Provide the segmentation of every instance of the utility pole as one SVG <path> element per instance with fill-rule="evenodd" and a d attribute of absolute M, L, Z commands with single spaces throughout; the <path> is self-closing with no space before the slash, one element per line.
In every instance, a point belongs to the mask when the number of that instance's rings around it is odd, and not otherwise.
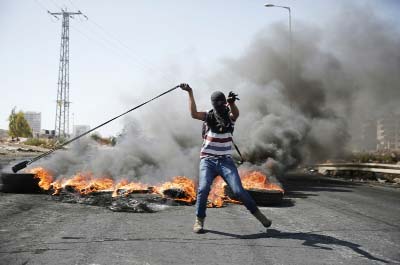
<path fill-rule="evenodd" d="M 70 106 L 69 93 L 69 26 L 69 18 L 73 18 L 73 17 L 78 15 L 82 15 L 87 18 L 81 11 L 75 12 L 68 12 L 62 8 L 60 12 L 47 12 L 58 19 L 60 15 L 62 18 L 62 29 L 61 38 L 60 59 L 58 77 L 58 83 L 57 96 L 56 107 L 55 130 L 55 137 L 61 139 L 61 138 L 65 139 L 69 137 L 70 130 L 69 125 Z"/>

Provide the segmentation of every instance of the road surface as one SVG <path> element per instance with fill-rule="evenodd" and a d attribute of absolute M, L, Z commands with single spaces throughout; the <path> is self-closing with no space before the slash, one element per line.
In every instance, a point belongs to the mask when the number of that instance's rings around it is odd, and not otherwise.
<path fill-rule="evenodd" d="M 174 206 L 160 212 L 140 214 L 136 213 L 113 212 L 105 208 L 78 204 L 62 203 L 51 199 L 49 195 L 10 194 L 0 193 L 0 264 L 127 264 L 142 265 L 165 264 L 344 264 L 400 264 L 400 193 L 399 189 L 307 176 L 298 176 L 290 175 L 284 182 L 287 194 L 285 203 L 279 207 L 266 207 L 261 210 L 273 220 L 273 226 L 266 232 L 242 205 L 233 205 L 220 209 L 209 209 L 206 224 L 207 233 L 198 235 L 191 232 L 194 219 L 194 206 Z"/>

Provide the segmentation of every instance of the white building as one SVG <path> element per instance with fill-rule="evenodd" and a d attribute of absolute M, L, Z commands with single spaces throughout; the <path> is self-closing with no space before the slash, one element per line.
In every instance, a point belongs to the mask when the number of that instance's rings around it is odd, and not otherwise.
<path fill-rule="evenodd" d="M 389 115 L 385 117 L 377 120 L 377 137 L 378 143 L 377 148 L 380 149 L 400 149 L 400 115 Z"/>
<path fill-rule="evenodd" d="M 41 114 L 40 112 L 26 111 L 28 112 L 24 112 L 24 116 L 27 121 L 29 125 L 32 130 L 32 134 L 35 136 L 37 136 L 40 134 L 41 130 Z"/>
<path fill-rule="evenodd" d="M 41 137 L 50 139 L 55 138 L 55 130 L 53 129 L 54 130 L 46 129 L 42 129 L 41 132 L 40 138 Z"/>
<path fill-rule="evenodd" d="M 90 126 L 88 125 L 74 125 L 73 130 L 73 136 L 76 136 L 81 134 L 85 132 L 90 130 Z"/>
<path fill-rule="evenodd" d="M 361 135 L 360 144 L 361 150 L 370 151 L 375 151 L 377 148 L 377 142 L 378 144 L 377 135 L 377 120 L 371 119 L 372 120 L 367 120 L 362 123 L 361 128 Z"/>

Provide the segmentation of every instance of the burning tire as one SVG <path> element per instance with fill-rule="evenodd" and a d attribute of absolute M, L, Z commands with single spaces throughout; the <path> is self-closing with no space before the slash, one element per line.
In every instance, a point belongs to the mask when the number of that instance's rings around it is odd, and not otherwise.
<path fill-rule="evenodd" d="M 39 180 L 40 179 L 34 178 L 34 174 L 25 173 L 19 174 L 7 173 L 3 173 L 1 176 L 1 180 L 3 185 L 1 190 L 2 192 L 11 193 L 37 193 L 41 192 L 41 190 L 38 184 Z"/>
<path fill-rule="evenodd" d="M 249 189 L 247 190 L 246 190 L 252 197 L 255 201 L 257 205 L 262 206 L 268 206 L 277 205 L 281 203 L 283 198 L 283 192 L 282 192 L 278 190 L 269 190 L 253 189 Z"/>
<path fill-rule="evenodd" d="M 255 201 L 258 206 L 269 206 L 278 205 L 282 202 L 283 196 L 283 192 L 276 190 L 254 189 L 246 189 L 246 190 Z M 234 200 L 239 200 L 234 195 L 232 191 L 229 186 L 225 186 L 225 194 L 230 198 Z"/>
<path fill-rule="evenodd" d="M 196 202 L 190 198 L 192 197 L 184 190 L 179 188 L 170 188 L 163 191 L 163 195 L 168 199 L 174 200 L 176 203 L 186 205 L 192 205 Z"/>

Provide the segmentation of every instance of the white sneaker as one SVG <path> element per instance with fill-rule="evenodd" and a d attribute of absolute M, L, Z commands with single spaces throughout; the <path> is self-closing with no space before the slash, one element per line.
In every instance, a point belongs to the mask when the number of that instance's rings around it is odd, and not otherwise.
<path fill-rule="evenodd" d="M 204 222 L 205 218 L 202 218 L 196 217 L 195 223 L 193 227 L 193 232 L 196 233 L 203 233 L 204 231 Z"/>

